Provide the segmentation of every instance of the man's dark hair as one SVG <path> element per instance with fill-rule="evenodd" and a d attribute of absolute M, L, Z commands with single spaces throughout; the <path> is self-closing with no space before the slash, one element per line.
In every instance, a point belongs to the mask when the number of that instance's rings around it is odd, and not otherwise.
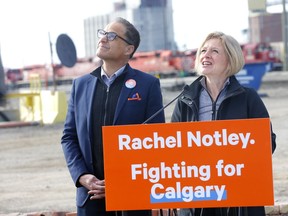
<path fill-rule="evenodd" d="M 140 42 L 140 35 L 138 31 L 135 27 L 135 26 L 125 19 L 120 17 L 117 17 L 114 21 L 122 24 L 126 27 L 126 31 L 125 35 L 128 41 L 134 46 L 134 50 L 132 54 L 130 56 L 131 59 L 139 46 Z"/>

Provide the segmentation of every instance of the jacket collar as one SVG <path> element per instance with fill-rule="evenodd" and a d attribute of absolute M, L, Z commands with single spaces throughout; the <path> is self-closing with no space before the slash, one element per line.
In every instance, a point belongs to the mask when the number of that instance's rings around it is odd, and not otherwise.
<path fill-rule="evenodd" d="M 203 88 L 200 81 L 204 76 L 199 76 L 196 80 L 186 87 L 185 85 L 183 92 L 183 93 L 181 98 L 184 99 L 185 98 L 189 100 L 194 100 L 199 97 L 199 93 L 202 88 Z M 240 84 L 234 75 L 233 75 L 229 78 L 230 84 L 228 85 L 227 92 L 227 96 L 231 95 L 229 94 L 234 94 L 238 92 L 240 92 L 239 93 L 244 91 L 244 87 L 240 85 Z"/>
<path fill-rule="evenodd" d="M 130 93 L 133 89 L 132 88 L 128 88 L 124 85 L 121 90 L 116 108 L 115 113 L 114 120 L 113 124 L 115 124 L 121 112 L 121 110 L 124 106 Z M 132 79 L 133 79 L 136 74 L 135 70 L 131 68 L 129 64 L 127 63 L 125 67 L 122 75 L 125 75 L 124 82 L 125 84 L 127 80 Z M 95 87 L 92 89 L 95 89 L 96 81 L 98 79 L 101 78 L 101 67 L 96 68 L 91 74 L 92 75 L 96 77 L 97 79 L 94 79 L 93 84 L 91 84 Z M 89 104 L 91 104 L 90 107 L 92 104 L 92 102 Z M 90 99 L 92 100 L 92 98 Z"/>

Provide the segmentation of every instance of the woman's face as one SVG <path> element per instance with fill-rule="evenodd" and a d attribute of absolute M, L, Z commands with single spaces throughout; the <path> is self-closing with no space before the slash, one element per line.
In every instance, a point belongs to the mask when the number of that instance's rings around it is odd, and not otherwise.
<path fill-rule="evenodd" d="M 226 79 L 228 70 L 228 59 L 223 46 L 220 40 L 221 39 L 214 38 L 216 39 L 211 39 L 207 41 L 201 49 L 200 52 L 198 70 L 199 73 L 211 78 L 214 77 L 218 79 L 221 78 Z"/>

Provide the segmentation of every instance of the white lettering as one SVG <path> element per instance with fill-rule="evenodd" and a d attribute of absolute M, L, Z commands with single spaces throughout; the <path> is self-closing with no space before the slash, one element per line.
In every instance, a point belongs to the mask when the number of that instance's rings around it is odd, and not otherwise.
<path fill-rule="evenodd" d="M 223 165 L 224 161 L 225 160 L 218 160 L 216 167 L 217 171 L 217 175 L 220 176 L 224 175 L 223 174 L 223 170 L 226 176 L 236 176 L 234 175 L 240 176 L 242 175 L 242 171 L 241 173 L 242 168 L 244 168 L 244 164 L 237 164 L 235 165 L 231 164 Z"/>
<path fill-rule="evenodd" d="M 138 137 L 132 138 L 128 135 L 122 134 L 123 135 L 118 135 L 118 149 L 121 150 L 138 150 L 145 149 L 150 150 L 148 149 L 169 148 L 182 148 L 181 132 L 177 131 L 175 136 L 169 136 L 165 138 L 166 137 L 159 136 L 157 132 L 153 132 L 153 137 L 146 137 L 142 139 Z"/>
<path fill-rule="evenodd" d="M 159 200 L 163 199 L 164 198 L 172 200 L 177 200 L 181 199 L 185 202 L 191 202 L 195 198 L 199 200 L 204 200 L 207 198 L 212 198 L 218 201 L 221 201 L 224 197 L 223 198 L 225 191 L 226 186 L 221 184 L 220 188 L 218 185 L 198 186 L 197 186 L 193 188 L 193 186 L 183 186 L 182 188 L 181 182 L 176 182 L 176 183 L 175 187 L 169 186 L 165 188 L 162 184 L 158 183 L 153 185 L 151 188 L 151 195 L 154 199 Z"/>
<path fill-rule="evenodd" d="M 188 147 L 192 147 L 194 145 L 197 147 L 205 146 L 206 147 L 212 146 L 213 144 L 217 146 L 223 146 L 232 145 L 234 146 L 239 144 L 242 145 L 242 149 L 246 149 L 249 143 L 254 145 L 255 141 L 256 140 L 251 139 L 250 141 L 250 137 L 251 133 L 245 133 L 247 134 L 241 133 L 233 133 L 229 134 L 227 133 L 227 129 L 221 129 L 223 130 L 220 132 L 215 130 L 213 134 L 207 134 L 201 135 L 201 131 L 197 131 L 194 133 L 190 131 L 187 132 L 187 145 Z"/>
<path fill-rule="evenodd" d="M 165 162 L 160 162 L 160 163 L 159 167 L 148 167 L 147 163 L 139 164 L 132 164 L 131 167 L 131 176 L 132 180 L 141 179 L 148 180 L 153 183 L 157 183 L 161 179 L 169 179 L 176 178 L 180 179 L 189 178 L 198 178 L 203 181 L 207 181 L 210 180 L 211 176 L 211 170 L 210 165 L 203 165 L 199 166 L 191 165 L 188 166 L 183 160 L 180 165 L 177 163 L 175 163 L 171 166 L 166 166 Z"/>

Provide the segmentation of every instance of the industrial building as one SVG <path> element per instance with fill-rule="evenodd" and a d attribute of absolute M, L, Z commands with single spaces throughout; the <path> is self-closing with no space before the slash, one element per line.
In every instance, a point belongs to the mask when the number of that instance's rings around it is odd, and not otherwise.
<path fill-rule="evenodd" d="M 172 4 L 172 0 L 141 0 L 140 5 L 136 8 L 132 8 L 124 2 L 120 2 L 114 3 L 114 11 L 109 14 L 98 16 L 90 17 L 84 20 L 85 49 L 85 55 L 88 57 L 94 56 L 96 52 L 98 39 L 97 36 L 97 29 L 103 28 L 116 17 L 122 17 L 133 23 L 140 33 L 141 37 L 141 42 L 138 51 L 146 51 L 166 49 L 171 50 L 176 50 L 177 46 L 174 38 L 173 15 Z"/>

